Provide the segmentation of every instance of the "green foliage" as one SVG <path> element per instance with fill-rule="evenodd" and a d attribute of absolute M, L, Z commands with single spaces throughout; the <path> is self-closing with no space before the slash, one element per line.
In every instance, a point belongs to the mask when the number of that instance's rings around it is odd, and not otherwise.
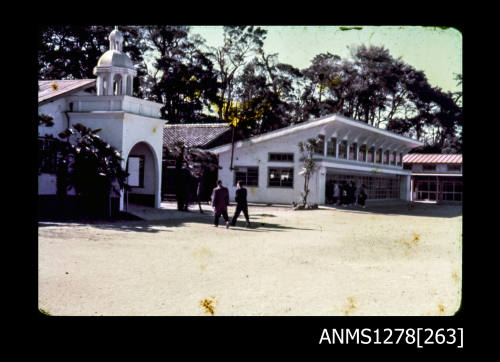
<path fill-rule="evenodd" d="M 126 180 L 128 175 L 121 165 L 123 160 L 119 151 L 99 137 L 100 128 L 93 130 L 80 124 L 76 124 L 59 134 L 58 150 L 60 154 L 57 170 L 57 190 L 60 198 L 64 198 L 68 190 L 73 188 L 79 197 L 93 207 L 101 205 L 111 197 L 112 192 L 119 196 L 120 190 L 129 190 Z"/>

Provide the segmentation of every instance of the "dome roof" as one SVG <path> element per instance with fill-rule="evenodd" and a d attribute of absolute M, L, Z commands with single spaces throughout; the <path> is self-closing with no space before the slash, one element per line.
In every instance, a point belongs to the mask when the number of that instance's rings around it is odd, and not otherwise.
<path fill-rule="evenodd" d="M 99 67 L 105 67 L 110 66 L 134 69 L 133 63 L 127 55 L 119 51 L 115 50 L 107 50 L 99 59 L 97 65 Z"/>

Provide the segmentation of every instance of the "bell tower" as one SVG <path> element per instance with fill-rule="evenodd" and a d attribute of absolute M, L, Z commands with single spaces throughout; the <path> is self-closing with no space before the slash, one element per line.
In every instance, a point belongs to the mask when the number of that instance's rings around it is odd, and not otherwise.
<path fill-rule="evenodd" d="M 137 73 L 130 58 L 123 52 L 123 43 L 124 39 L 123 34 L 119 31 L 116 25 L 114 29 L 108 36 L 109 44 L 109 50 L 104 53 L 99 59 L 96 68 L 95 66 L 93 72 L 97 77 L 96 84 L 98 96 L 125 95 L 132 96 L 133 86 L 133 80 Z"/>

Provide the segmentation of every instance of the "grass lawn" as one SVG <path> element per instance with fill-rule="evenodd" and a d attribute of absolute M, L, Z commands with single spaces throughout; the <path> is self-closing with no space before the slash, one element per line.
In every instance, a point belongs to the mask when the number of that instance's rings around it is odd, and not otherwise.
<path fill-rule="evenodd" d="M 81 223 L 69 222 L 39 222 L 39 307 L 50 315 L 121 316 L 265 316 L 335 316 L 339 315 L 388 316 L 453 315 L 459 308 L 461 300 L 462 266 L 462 221 L 461 206 L 418 204 L 410 210 L 407 205 L 366 208 L 336 209 L 323 207 L 318 210 L 293 211 L 289 208 L 250 206 L 252 228 L 245 228 L 242 214 L 236 227 L 227 229 L 221 226 L 213 228 L 211 213 L 198 214 L 196 206 L 189 214 L 166 209 L 167 219 Z M 230 217 L 235 207 L 230 207 Z"/>

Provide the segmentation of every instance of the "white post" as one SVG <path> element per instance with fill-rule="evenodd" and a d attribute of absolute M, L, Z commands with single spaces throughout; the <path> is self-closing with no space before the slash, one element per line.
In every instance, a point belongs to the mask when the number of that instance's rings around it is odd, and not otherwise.
<path fill-rule="evenodd" d="M 121 95 L 126 95 L 127 93 L 127 76 L 126 74 L 122 74 L 121 77 Z"/>

